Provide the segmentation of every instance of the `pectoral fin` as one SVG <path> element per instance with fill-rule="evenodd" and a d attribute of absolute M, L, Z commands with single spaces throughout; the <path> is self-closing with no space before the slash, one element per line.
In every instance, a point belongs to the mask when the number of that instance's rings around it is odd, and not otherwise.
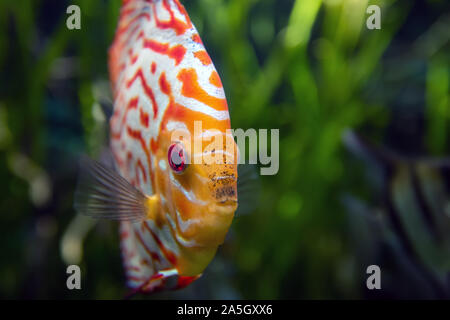
<path fill-rule="evenodd" d="M 238 164 L 238 184 L 237 182 L 238 201 L 239 205 L 235 213 L 236 217 L 242 216 L 250 213 L 255 212 L 260 201 L 261 191 L 261 182 L 259 178 L 258 169 L 257 165 L 247 164 Z"/>
<path fill-rule="evenodd" d="M 75 194 L 74 206 L 77 211 L 83 214 L 91 217 L 134 222 L 148 219 L 149 215 L 153 215 L 155 211 L 156 201 L 155 196 L 148 197 L 122 177 L 114 170 L 106 167 L 94 160 L 84 157 L 80 163 L 80 172 L 78 185 Z"/>

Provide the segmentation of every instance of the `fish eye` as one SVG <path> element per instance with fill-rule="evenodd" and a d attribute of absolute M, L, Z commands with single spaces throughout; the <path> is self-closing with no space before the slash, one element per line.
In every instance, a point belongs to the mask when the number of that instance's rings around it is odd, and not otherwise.
<path fill-rule="evenodd" d="M 180 143 L 174 143 L 169 147 L 168 152 L 168 161 L 170 166 L 175 173 L 180 174 L 184 172 L 188 165 L 187 162 L 187 155 L 182 144 Z"/>

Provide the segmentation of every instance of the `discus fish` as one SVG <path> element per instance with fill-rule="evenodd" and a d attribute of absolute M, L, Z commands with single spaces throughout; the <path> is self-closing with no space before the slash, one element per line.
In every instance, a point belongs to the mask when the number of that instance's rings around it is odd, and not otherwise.
<path fill-rule="evenodd" d="M 198 278 L 212 259 L 230 227 L 237 205 L 237 161 L 226 161 L 225 155 L 231 155 L 232 160 L 237 158 L 237 147 L 230 132 L 230 120 L 226 98 L 220 78 L 196 30 L 183 6 L 176 0 L 123 0 L 119 22 L 114 40 L 109 52 L 109 68 L 114 100 L 114 108 L 110 123 L 110 148 L 118 172 L 94 161 L 86 161 L 75 203 L 78 210 L 93 217 L 120 220 L 121 251 L 128 285 L 135 292 L 151 293 L 159 290 L 182 288 Z M 202 143 L 201 148 L 195 152 L 172 137 L 175 132 L 184 132 L 195 139 L 220 135 L 223 142 L 219 147 L 212 148 Z M 191 161 L 206 154 L 224 155 L 224 161 L 210 163 Z M 201 121 L 201 131 L 197 130 L 195 121 Z"/>

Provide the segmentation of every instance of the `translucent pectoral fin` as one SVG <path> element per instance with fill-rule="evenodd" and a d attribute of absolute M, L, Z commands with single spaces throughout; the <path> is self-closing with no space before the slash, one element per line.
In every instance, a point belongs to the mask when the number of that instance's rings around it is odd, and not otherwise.
<path fill-rule="evenodd" d="M 246 164 L 240 164 L 238 167 L 238 185 L 237 183 L 238 201 L 239 205 L 235 214 L 237 217 L 245 215 L 255 211 L 260 201 L 261 191 L 261 182 L 259 178 L 258 169 L 256 165 Z"/>
<path fill-rule="evenodd" d="M 75 196 L 74 206 L 77 211 L 83 214 L 91 217 L 133 222 L 140 221 L 147 219 L 149 214 L 154 214 L 155 209 L 151 207 L 156 205 L 156 200 L 152 197 L 148 197 L 122 177 L 113 169 L 105 166 L 94 160 L 84 157 L 80 163 L 80 171 L 79 180 Z"/>

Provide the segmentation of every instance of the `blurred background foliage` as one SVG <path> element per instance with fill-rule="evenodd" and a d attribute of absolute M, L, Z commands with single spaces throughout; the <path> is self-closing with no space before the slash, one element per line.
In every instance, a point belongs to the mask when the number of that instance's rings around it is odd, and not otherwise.
<path fill-rule="evenodd" d="M 251 298 L 255 299 L 298 298 L 449 298 L 450 241 L 447 162 L 445 158 L 449 151 L 449 65 L 450 9 L 447 0 L 379 1 L 353 0 L 194 0 L 182 1 L 199 31 L 224 83 L 234 128 L 280 128 L 280 170 L 276 176 L 261 176 L 262 193 L 252 213 L 236 217 L 225 244 L 200 280 L 184 290 L 137 298 Z M 107 142 L 107 118 L 101 106 L 110 103 L 107 64 L 107 51 L 114 34 L 121 1 L 1 0 L 0 5 L 0 213 L 0 298 L 122 298 L 126 292 L 121 265 L 116 222 L 95 223 L 77 216 L 72 206 L 77 170 L 77 158 L 82 153 L 96 155 Z M 82 270 L 82 291 L 66 290 L 66 264 L 79 263 Z M 366 289 L 366 266 L 378 264 L 382 271 L 382 290 L 374 292 Z M 381 30 L 368 30 L 366 9 L 371 3 L 381 6 Z M 68 30 L 66 9 L 72 3 L 81 7 L 81 30 Z M 440 229 L 430 232 L 422 219 L 430 210 L 439 216 L 429 224 Z M 440 235 L 436 241 L 429 239 L 433 232 Z M 417 192 L 417 185 L 424 187 L 424 193 Z"/>

